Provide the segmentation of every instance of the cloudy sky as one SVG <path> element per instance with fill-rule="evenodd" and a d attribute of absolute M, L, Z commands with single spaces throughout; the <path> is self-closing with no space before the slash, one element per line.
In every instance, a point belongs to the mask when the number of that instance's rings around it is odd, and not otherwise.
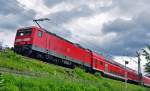
<path fill-rule="evenodd" d="M 146 45 L 150 43 L 150 5 L 150 0 L 0 0 L 0 40 L 5 44 L 3 45 L 13 46 L 14 39 L 15 37 L 16 29 L 26 26 L 31 26 L 35 24 L 31 21 L 34 19 L 46 17 L 52 20 L 48 22 L 41 22 L 40 24 L 49 31 L 54 33 L 75 43 L 77 43 L 87 48 L 91 49 L 95 51 L 104 53 L 105 54 L 109 54 L 115 56 L 136 56 L 136 51 L 140 49 L 145 47 Z"/>

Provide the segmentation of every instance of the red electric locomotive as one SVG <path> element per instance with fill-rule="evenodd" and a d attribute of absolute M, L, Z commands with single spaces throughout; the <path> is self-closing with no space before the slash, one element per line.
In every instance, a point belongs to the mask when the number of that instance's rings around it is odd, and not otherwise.
<path fill-rule="evenodd" d="M 78 65 L 82 66 L 88 70 L 94 72 L 98 71 L 110 77 L 116 78 L 118 79 L 125 80 L 125 72 L 127 72 L 127 79 L 128 81 L 137 82 L 141 82 L 139 79 L 138 75 L 135 71 L 128 68 L 127 69 L 127 70 L 122 66 L 110 61 L 111 60 L 106 60 L 106 58 L 96 53 L 95 53 L 88 49 L 86 49 L 77 44 L 75 44 L 58 36 L 55 34 L 47 31 L 47 30 L 33 26 L 31 27 L 29 27 L 18 29 L 17 32 L 14 45 L 14 51 L 20 54 L 26 55 L 29 56 L 35 56 L 46 60 L 49 62 L 53 62 L 61 64 L 69 65 L 71 67 L 78 66 Z M 146 77 L 142 77 L 142 81 L 144 85 L 149 86 L 150 86 L 150 78 Z"/>
<path fill-rule="evenodd" d="M 60 61 L 64 63 L 72 65 L 75 64 L 85 65 L 87 67 L 91 67 L 91 51 L 87 49 L 83 48 L 76 44 L 70 42 L 60 37 L 55 34 L 49 32 L 43 29 L 36 27 L 32 26 L 34 27 L 30 27 L 19 29 L 18 28 L 18 33 L 17 31 L 15 42 L 14 49 L 17 53 L 26 54 L 24 55 L 29 55 L 33 54 L 40 57 L 43 57 L 47 59 L 54 57 L 52 58 L 57 58 L 57 61 Z"/>

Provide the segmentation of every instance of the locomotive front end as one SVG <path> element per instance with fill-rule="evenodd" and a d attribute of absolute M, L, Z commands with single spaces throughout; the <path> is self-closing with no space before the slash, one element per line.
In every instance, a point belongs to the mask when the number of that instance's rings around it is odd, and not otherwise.
<path fill-rule="evenodd" d="M 32 50 L 31 48 L 32 46 L 32 36 L 33 32 L 32 29 L 33 31 L 32 27 L 27 27 L 29 28 L 24 28 L 17 30 L 15 41 L 14 46 L 14 50 L 15 52 L 20 54 L 27 55 L 31 54 Z"/>

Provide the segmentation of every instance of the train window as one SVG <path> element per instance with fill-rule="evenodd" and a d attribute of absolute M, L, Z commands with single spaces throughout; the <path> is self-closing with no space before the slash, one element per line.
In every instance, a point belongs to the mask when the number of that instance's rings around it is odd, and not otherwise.
<path fill-rule="evenodd" d="M 23 36 L 30 35 L 32 33 L 32 29 L 30 28 L 28 29 L 22 29 L 18 30 L 17 35 L 18 36 Z"/>
<path fill-rule="evenodd" d="M 104 62 L 100 61 L 100 65 L 103 65 L 103 63 Z"/>
<path fill-rule="evenodd" d="M 40 30 L 38 33 L 39 38 L 40 37 L 42 37 L 42 33 L 43 34 Z"/>

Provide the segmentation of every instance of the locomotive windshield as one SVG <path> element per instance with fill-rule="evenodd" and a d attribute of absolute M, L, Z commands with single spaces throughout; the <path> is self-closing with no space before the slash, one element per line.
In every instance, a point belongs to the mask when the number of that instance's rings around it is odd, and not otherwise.
<path fill-rule="evenodd" d="M 23 36 L 30 35 L 32 33 L 32 29 L 30 28 L 28 29 L 22 29 L 18 30 L 17 35 L 18 36 Z"/>

